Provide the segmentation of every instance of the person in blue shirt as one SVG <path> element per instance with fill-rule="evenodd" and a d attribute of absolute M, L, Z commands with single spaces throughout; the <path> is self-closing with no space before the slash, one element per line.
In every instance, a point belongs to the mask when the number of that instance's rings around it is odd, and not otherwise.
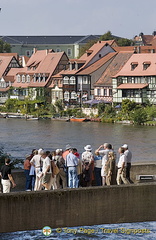
<path fill-rule="evenodd" d="M 66 157 L 66 159 L 65 164 L 68 169 L 68 187 L 71 188 L 76 188 L 77 186 L 77 182 L 78 178 L 77 177 L 77 172 L 78 158 L 74 155 L 73 150 L 74 149 L 71 149 L 70 148 L 69 153 Z"/>
<path fill-rule="evenodd" d="M 94 169 L 96 184 L 97 186 L 101 186 L 102 184 L 101 172 L 102 164 L 102 155 L 101 157 L 98 151 L 95 151 L 94 162 Z"/>

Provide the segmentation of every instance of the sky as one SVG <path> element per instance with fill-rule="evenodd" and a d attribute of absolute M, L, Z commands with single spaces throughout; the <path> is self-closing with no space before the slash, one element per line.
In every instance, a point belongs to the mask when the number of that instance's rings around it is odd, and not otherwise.
<path fill-rule="evenodd" d="M 151 34 L 156 30 L 156 24 L 155 20 L 156 12 L 156 0 L 150 0 L 146 1 L 140 0 L 0 0 L 0 6 L 1 10 L 0 15 L 0 36 L 9 36 L 22 35 L 26 36 L 35 35 L 84 35 L 96 34 L 101 35 L 110 30 L 113 35 L 131 39 L 135 36 L 142 32 L 146 35 Z"/>

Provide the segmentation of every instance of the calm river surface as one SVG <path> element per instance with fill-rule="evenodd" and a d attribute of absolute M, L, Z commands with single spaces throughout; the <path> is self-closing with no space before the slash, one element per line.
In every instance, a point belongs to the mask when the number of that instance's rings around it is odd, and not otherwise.
<path fill-rule="evenodd" d="M 0 147 L 3 147 L 5 152 L 9 153 L 13 157 L 19 158 L 23 158 L 26 154 L 30 153 L 33 148 L 43 148 L 46 150 L 55 150 L 56 148 L 60 148 L 65 149 L 66 144 L 70 144 L 72 146 L 77 148 L 80 153 L 84 151 L 84 146 L 90 144 L 94 150 L 98 147 L 105 142 L 111 143 L 114 147 L 115 152 L 122 144 L 127 143 L 129 147 L 133 154 L 133 162 L 146 162 L 155 161 L 156 159 L 155 153 L 156 153 L 155 145 L 156 143 L 156 128 L 148 126 L 137 126 L 118 124 L 111 124 L 92 122 L 67 122 L 47 120 L 32 121 L 28 121 L 21 119 L 0 119 Z"/>
<path fill-rule="evenodd" d="M 133 162 L 146 162 L 155 161 L 156 152 L 155 148 L 156 140 L 156 127 L 138 126 L 115 124 L 111 124 L 87 122 L 79 123 L 65 122 L 48 120 L 32 121 L 9 119 L 0 119 L 0 147 L 3 147 L 5 152 L 6 152 L 17 158 L 22 158 L 34 148 L 40 148 L 42 147 L 46 150 L 53 150 L 57 148 L 61 148 L 65 149 L 65 145 L 68 144 L 77 148 L 80 153 L 84 151 L 84 145 L 91 144 L 94 150 L 100 145 L 106 142 L 112 143 L 116 152 L 122 144 L 127 143 L 133 154 Z M 95 229 L 96 234 L 85 234 L 79 231 L 75 234 L 66 233 L 63 229 L 61 233 L 57 233 L 57 229 L 53 229 L 52 233 L 48 238 L 42 234 L 42 230 L 0 234 L 0 239 L 3 240 L 25 240 L 29 239 L 33 240 L 42 239 L 61 239 L 59 240 L 69 239 L 73 240 L 77 239 L 81 240 L 88 239 L 121 239 L 150 239 L 148 240 L 156 239 L 156 222 L 146 222 L 142 223 L 132 223 L 92 226 L 84 226 L 85 229 Z M 130 233 L 128 229 L 149 229 L 150 233 L 143 234 L 141 233 Z M 110 230 L 114 229 L 118 229 L 118 233 L 103 233 L 101 228 L 106 228 Z"/>

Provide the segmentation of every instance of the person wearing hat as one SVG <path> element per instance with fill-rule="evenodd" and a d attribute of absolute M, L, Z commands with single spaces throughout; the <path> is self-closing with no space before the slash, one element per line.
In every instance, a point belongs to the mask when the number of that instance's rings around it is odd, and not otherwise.
<path fill-rule="evenodd" d="M 66 148 L 62 155 L 63 159 L 66 160 L 66 157 L 69 153 L 69 151 L 72 147 L 68 144 L 67 143 Z"/>
<path fill-rule="evenodd" d="M 93 178 L 94 162 L 94 155 L 93 157 L 92 149 L 91 145 L 87 145 L 83 148 L 86 150 L 82 153 L 82 158 L 83 170 L 83 174 L 84 186 L 86 187 L 91 186 Z"/>
<path fill-rule="evenodd" d="M 32 155 L 28 154 L 24 157 L 26 158 L 24 162 L 24 171 L 26 179 L 26 187 L 25 185 L 26 191 L 31 191 L 31 181 L 30 170 L 31 166 L 30 159 L 31 161 L 31 156 Z"/>
<path fill-rule="evenodd" d="M 130 150 L 129 151 L 128 146 L 129 145 L 125 144 L 121 147 L 126 151 L 124 151 L 124 155 L 125 155 L 127 159 L 126 164 L 126 177 L 130 183 L 133 183 L 131 179 L 130 178 L 130 172 L 131 166 L 132 154 Z"/>

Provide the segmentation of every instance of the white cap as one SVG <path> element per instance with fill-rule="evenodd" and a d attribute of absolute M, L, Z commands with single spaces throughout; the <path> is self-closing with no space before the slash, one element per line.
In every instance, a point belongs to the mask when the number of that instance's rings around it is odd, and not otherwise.
<path fill-rule="evenodd" d="M 128 149 L 128 145 L 126 144 L 125 143 L 122 147 L 122 148 L 127 149 Z"/>

